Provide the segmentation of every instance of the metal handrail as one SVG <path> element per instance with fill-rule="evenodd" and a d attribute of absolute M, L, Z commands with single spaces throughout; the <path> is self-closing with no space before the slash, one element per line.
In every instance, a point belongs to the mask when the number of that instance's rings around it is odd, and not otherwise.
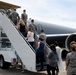
<path fill-rule="evenodd" d="M 25 38 L 22 34 L 15 26 L 15 25 L 8 16 L 7 14 L 1 12 L 1 14 L 6 16 L 10 21 L 15 28 L 17 32 L 18 31 L 21 36 L 22 36 L 25 41 L 29 46 L 34 53 L 36 53 L 34 49 L 33 48 Z"/>

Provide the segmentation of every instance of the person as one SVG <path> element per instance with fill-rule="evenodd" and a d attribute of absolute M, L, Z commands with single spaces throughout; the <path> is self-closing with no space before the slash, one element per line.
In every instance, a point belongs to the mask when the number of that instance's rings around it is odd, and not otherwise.
<path fill-rule="evenodd" d="M 27 34 L 26 40 L 27 38 L 27 40 L 34 49 L 34 33 L 31 28 L 29 28 Z"/>
<path fill-rule="evenodd" d="M 23 35 L 24 36 L 25 36 L 26 38 L 27 34 L 25 27 L 25 24 L 23 20 L 21 19 L 20 18 L 19 23 L 16 27 Z"/>
<path fill-rule="evenodd" d="M 4 9 L 0 9 L 0 12 L 6 14 L 6 11 Z"/>
<path fill-rule="evenodd" d="M 11 16 L 10 14 L 11 19 L 15 25 L 17 25 L 20 19 L 19 15 L 16 11 L 16 10 L 15 8 L 13 12 L 12 10 Z"/>
<path fill-rule="evenodd" d="M 52 44 L 50 45 L 50 49 L 51 51 L 49 53 L 48 58 L 47 71 L 48 75 L 56 75 L 55 72 L 57 68 L 58 64 L 58 56 L 56 50 L 56 48 L 54 44 Z M 51 74 L 51 72 L 52 72 L 52 73 Z"/>
<path fill-rule="evenodd" d="M 37 27 L 34 23 L 34 19 L 31 19 L 31 24 L 28 25 L 28 28 L 31 28 L 33 30 L 34 34 L 35 43 L 34 44 L 35 50 L 37 47 L 38 38 L 36 34 L 37 34 Z"/>
<path fill-rule="evenodd" d="M 36 59 L 37 63 L 40 63 L 41 65 L 40 71 L 41 70 L 45 69 L 44 68 L 43 64 L 44 60 L 44 46 L 43 39 L 41 38 L 39 38 L 38 45 L 36 52 Z"/>
<path fill-rule="evenodd" d="M 43 41 L 45 45 L 44 48 L 44 57 L 47 64 L 47 56 L 49 52 L 48 50 L 48 46 L 46 44 L 46 37 L 47 39 L 45 32 L 44 34 L 44 30 L 42 28 L 40 32 L 39 38 L 41 38 L 45 41 Z"/>
<path fill-rule="evenodd" d="M 27 27 L 27 23 L 28 15 L 26 14 L 26 10 L 24 8 L 22 15 L 21 13 L 21 17 L 24 22 L 26 26 L 25 28 L 27 32 L 28 31 Z"/>
<path fill-rule="evenodd" d="M 39 38 L 40 38 L 44 39 L 44 43 L 46 43 L 46 38 L 47 38 L 45 33 L 44 32 L 43 28 L 40 32 Z"/>
<path fill-rule="evenodd" d="M 36 36 L 37 31 L 37 27 L 34 23 L 34 19 L 31 19 L 31 24 L 28 25 L 28 28 L 32 28 L 32 29 Z"/>
<path fill-rule="evenodd" d="M 23 10 L 23 14 L 22 12 L 21 17 L 25 24 L 27 25 L 28 14 L 27 16 L 26 11 L 27 10 Z"/>
<path fill-rule="evenodd" d="M 11 9 L 7 9 L 6 13 L 9 18 L 12 12 L 12 10 Z"/>
<path fill-rule="evenodd" d="M 76 75 L 76 42 L 74 41 L 73 40 L 70 44 L 70 48 L 71 52 L 67 54 L 66 59 L 66 67 L 67 75 Z"/>
<path fill-rule="evenodd" d="M 61 55 L 62 50 L 59 46 L 58 42 L 56 40 L 54 43 L 56 47 L 56 51 L 58 56 L 58 67 L 56 72 L 58 73 L 60 71 L 64 71 L 64 68 Z"/>

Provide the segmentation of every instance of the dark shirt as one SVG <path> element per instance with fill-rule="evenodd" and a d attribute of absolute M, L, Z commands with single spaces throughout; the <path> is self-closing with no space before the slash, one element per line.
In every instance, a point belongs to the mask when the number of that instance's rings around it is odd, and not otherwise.
<path fill-rule="evenodd" d="M 20 32 L 25 32 L 25 25 L 21 25 L 20 23 Z"/>
<path fill-rule="evenodd" d="M 12 17 L 12 22 L 14 20 L 18 20 L 18 22 L 20 18 L 18 13 L 14 11 L 14 13 L 13 11 L 11 15 Z"/>
<path fill-rule="evenodd" d="M 51 51 L 48 56 L 49 61 L 48 62 L 49 65 L 53 67 L 56 67 L 58 62 L 58 57 L 56 53 L 52 51 Z"/>
<path fill-rule="evenodd" d="M 44 43 L 42 42 L 40 42 L 40 46 L 37 51 L 37 56 L 40 57 L 44 57 Z"/>

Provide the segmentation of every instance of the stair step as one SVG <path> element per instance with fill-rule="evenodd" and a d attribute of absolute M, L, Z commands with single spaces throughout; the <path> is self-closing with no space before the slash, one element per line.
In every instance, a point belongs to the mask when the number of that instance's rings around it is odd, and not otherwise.
<path fill-rule="evenodd" d="M 47 65 L 45 61 L 44 63 L 44 69 L 41 69 L 41 64 L 40 63 L 36 64 L 36 70 L 39 71 L 45 71 L 47 69 Z"/>

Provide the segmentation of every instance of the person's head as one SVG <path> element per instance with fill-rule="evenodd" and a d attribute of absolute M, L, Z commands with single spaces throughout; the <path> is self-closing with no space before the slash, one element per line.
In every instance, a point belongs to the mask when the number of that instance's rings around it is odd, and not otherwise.
<path fill-rule="evenodd" d="M 33 20 L 32 18 L 31 23 L 34 23 L 34 19 Z"/>
<path fill-rule="evenodd" d="M 7 12 L 11 12 L 13 10 L 9 9 L 8 8 Z"/>
<path fill-rule="evenodd" d="M 51 43 L 50 48 L 52 51 L 56 51 L 56 47 L 53 43 L 52 45 Z"/>
<path fill-rule="evenodd" d="M 72 44 L 76 44 L 75 40 L 74 42 L 73 40 L 70 44 L 71 47 Z"/>
<path fill-rule="evenodd" d="M 9 9 L 6 11 L 7 15 L 9 15 L 12 11 L 13 10 Z"/>
<path fill-rule="evenodd" d="M 23 11 L 24 12 L 26 12 L 25 8 Z"/>
<path fill-rule="evenodd" d="M 31 31 L 32 33 L 32 27 L 31 29 L 29 26 L 28 31 Z"/>
<path fill-rule="evenodd" d="M 43 28 L 40 32 L 43 33 L 44 32 Z"/>
<path fill-rule="evenodd" d="M 19 20 L 21 21 L 19 21 L 21 25 L 25 25 L 24 21 L 21 19 Z"/>
<path fill-rule="evenodd" d="M 16 8 L 14 8 L 14 11 L 16 11 Z"/>
<path fill-rule="evenodd" d="M 76 51 L 76 42 L 74 41 L 73 40 L 70 44 L 70 47 L 72 51 Z"/>
<path fill-rule="evenodd" d="M 56 41 L 53 43 L 57 46 L 59 46 L 58 42 Z"/>

